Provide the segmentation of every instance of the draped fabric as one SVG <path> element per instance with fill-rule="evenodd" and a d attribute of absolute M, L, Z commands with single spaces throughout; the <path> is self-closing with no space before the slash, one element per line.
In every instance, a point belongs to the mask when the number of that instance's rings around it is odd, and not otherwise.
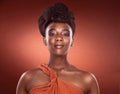
<path fill-rule="evenodd" d="M 40 64 L 40 69 L 50 77 L 50 82 L 42 85 L 34 86 L 30 89 L 29 94 L 84 94 L 82 90 L 78 87 L 63 80 L 58 77 L 57 76 L 56 72 L 51 69 L 51 68 L 44 64 L 42 64 L 41 66 Z"/>

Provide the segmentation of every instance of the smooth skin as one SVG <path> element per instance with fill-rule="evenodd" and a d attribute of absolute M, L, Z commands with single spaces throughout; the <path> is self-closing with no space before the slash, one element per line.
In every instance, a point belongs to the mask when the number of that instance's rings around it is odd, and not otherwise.
<path fill-rule="evenodd" d="M 83 90 L 84 94 L 100 94 L 98 84 L 96 79 L 94 75 L 90 73 L 83 71 L 70 64 L 67 59 L 67 55 L 70 47 L 72 46 L 73 42 L 73 36 L 71 27 L 66 23 L 61 23 L 55 22 L 57 23 L 52 23 L 47 26 L 46 31 L 45 37 L 43 39 L 44 43 L 47 47 L 50 53 L 50 59 L 48 65 L 51 68 L 56 72 L 59 78 L 69 83 L 74 85 Z M 42 85 L 46 83 L 50 82 L 50 81 L 49 77 L 38 68 L 35 69 L 31 70 L 30 70 L 24 73 L 23 74 L 20 79 L 17 86 L 16 93 L 17 94 L 28 94 L 28 93 L 32 86 Z"/>

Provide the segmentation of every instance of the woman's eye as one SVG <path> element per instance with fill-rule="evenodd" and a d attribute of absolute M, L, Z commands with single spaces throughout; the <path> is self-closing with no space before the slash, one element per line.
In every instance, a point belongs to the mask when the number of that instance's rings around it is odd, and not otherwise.
<path fill-rule="evenodd" d="M 51 37 L 56 35 L 56 33 L 55 32 L 51 32 L 50 31 L 49 36 L 51 36 Z"/>
<path fill-rule="evenodd" d="M 65 36 L 69 36 L 69 33 L 67 32 L 63 32 L 63 34 L 61 35 Z"/>

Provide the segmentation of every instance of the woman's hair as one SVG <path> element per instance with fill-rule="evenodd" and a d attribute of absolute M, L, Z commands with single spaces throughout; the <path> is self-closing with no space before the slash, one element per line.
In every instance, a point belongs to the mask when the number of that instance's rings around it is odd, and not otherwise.
<path fill-rule="evenodd" d="M 45 30 L 48 25 L 52 22 L 59 22 L 66 23 L 71 26 L 73 34 L 74 36 L 75 28 L 75 24 L 74 20 L 75 20 L 73 13 L 70 11 L 69 10 L 67 6 L 65 4 L 61 3 L 57 3 L 55 4 L 53 5 L 55 6 L 51 6 L 47 8 L 43 11 L 43 13 L 40 17 L 38 21 L 40 32 L 44 38 L 45 36 Z"/>

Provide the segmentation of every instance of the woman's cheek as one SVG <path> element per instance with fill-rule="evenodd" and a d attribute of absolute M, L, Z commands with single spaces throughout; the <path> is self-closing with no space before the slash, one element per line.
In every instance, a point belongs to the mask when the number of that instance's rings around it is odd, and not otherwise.
<path fill-rule="evenodd" d="M 71 42 L 71 40 L 70 39 L 67 39 L 66 38 L 65 43 L 69 45 Z"/>
<path fill-rule="evenodd" d="M 49 45 L 54 45 L 54 39 L 53 38 L 49 38 Z"/>

